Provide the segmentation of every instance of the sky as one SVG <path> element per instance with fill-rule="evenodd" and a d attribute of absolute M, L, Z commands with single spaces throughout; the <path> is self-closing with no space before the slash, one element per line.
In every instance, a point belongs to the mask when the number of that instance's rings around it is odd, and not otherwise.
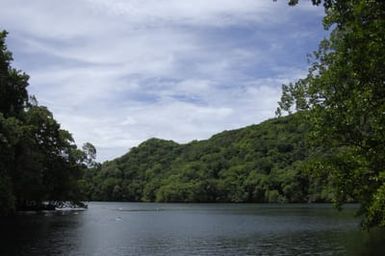
<path fill-rule="evenodd" d="M 176 0 L 2 0 L 0 12 L 0 28 L 8 31 L 7 45 L 14 58 L 13 66 L 26 72 L 30 77 L 29 93 L 36 96 L 40 104 L 48 107 L 63 129 L 70 130 L 78 146 L 90 141 L 97 149 L 98 161 L 110 160 L 120 156 L 145 140 L 154 137 L 186 143 L 192 140 L 206 139 L 219 132 L 258 123 L 273 117 L 280 97 L 282 84 L 292 82 L 306 74 L 308 66 L 306 55 L 317 49 L 319 41 L 327 35 L 322 26 L 323 8 L 312 6 L 307 0 L 295 7 L 289 7 L 285 0 Z"/>

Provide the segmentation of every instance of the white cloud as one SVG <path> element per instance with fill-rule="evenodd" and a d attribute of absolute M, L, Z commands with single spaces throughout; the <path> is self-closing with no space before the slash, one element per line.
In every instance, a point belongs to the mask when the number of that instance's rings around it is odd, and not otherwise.
<path fill-rule="evenodd" d="M 31 75 L 30 92 L 36 95 L 39 101 L 50 108 L 64 128 L 72 132 L 78 144 L 88 141 L 95 144 L 99 152 L 99 160 L 111 159 L 124 153 L 131 147 L 150 137 L 158 137 L 182 142 L 206 138 L 225 129 L 237 128 L 262 121 L 273 116 L 280 93 L 281 84 L 300 77 L 306 70 L 305 55 L 322 36 L 320 21 L 321 9 L 305 4 L 295 8 L 288 8 L 286 1 L 226 0 L 75 0 L 64 1 L 54 0 L 3 0 L 0 12 L 0 22 L 9 32 L 9 49 L 15 53 L 15 65 Z"/>
<path fill-rule="evenodd" d="M 148 26 L 161 26 L 173 23 L 178 26 L 185 25 L 216 26 L 227 26 L 247 22 L 264 21 L 268 20 L 275 21 L 271 16 L 269 10 L 273 6 L 267 1 L 242 0 L 242 2 L 230 0 L 213 0 L 209 1 L 203 0 L 188 1 L 172 0 L 123 1 L 95 0 L 89 0 L 88 2 L 93 4 L 95 9 L 100 13 L 107 13 L 114 16 L 122 16 L 127 21 L 133 23 L 139 27 Z"/>

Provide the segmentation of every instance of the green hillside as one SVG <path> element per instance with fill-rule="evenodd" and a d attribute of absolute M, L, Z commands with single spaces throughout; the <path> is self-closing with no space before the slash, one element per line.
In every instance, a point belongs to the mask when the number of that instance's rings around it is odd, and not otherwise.
<path fill-rule="evenodd" d="M 324 184 L 326 179 L 312 177 L 304 171 L 304 161 L 310 153 L 305 143 L 308 126 L 299 114 L 269 120 L 260 124 L 230 131 L 225 131 L 214 136 L 207 140 L 193 142 L 181 145 L 174 142 L 152 138 L 133 148 L 126 154 L 114 160 L 105 162 L 101 167 L 89 171 L 86 175 L 84 183 L 89 199 L 95 200 L 179 202 L 315 202 L 330 201 L 332 196 L 329 187 Z"/>

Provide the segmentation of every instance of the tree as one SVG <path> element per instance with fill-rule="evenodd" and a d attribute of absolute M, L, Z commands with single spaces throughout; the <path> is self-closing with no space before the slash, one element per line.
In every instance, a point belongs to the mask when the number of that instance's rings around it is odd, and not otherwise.
<path fill-rule="evenodd" d="M 82 150 L 84 154 L 84 158 L 83 162 L 87 165 L 86 166 L 90 168 L 95 167 L 97 166 L 96 159 L 96 149 L 94 145 L 88 142 L 82 146 Z"/>
<path fill-rule="evenodd" d="M 385 226 L 385 74 L 384 70 L 385 56 L 385 2 L 380 0 L 327 0 L 322 2 L 325 9 L 324 25 L 326 29 L 332 29 L 329 38 L 322 41 L 318 49 L 313 55 L 313 62 L 310 67 L 307 77 L 296 82 L 283 86 L 283 92 L 277 113 L 295 111 L 304 111 L 312 124 L 311 142 L 317 146 L 318 152 L 313 159 L 312 168 L 329 174 L 335 186 L 335 198 L 338 205 L 342 204 L 347 198 L 353 198 L 361 203 L 361 212 L 364 217 L 364 227 Z M 321 1 L 313 0 L 313 3 L 319 5 Z M 295 4 L 299 1 L 290 1 L 289 4 Z"/>
<path fill-rule="evenodd" d="M 21 113 L 26 104 L 28 100 L 28 96 L 26 88 L 28 86 L 28 82 L 29 76 L 19 70 L 15 69 L 10 66 L 12 60 L 12 55 L 7 49 L 5 42 L 5 40 L 7 33 L 6 31 L 0 31 L 0 112 L 6 117 L 17 115 Z"/>
<path fill-rule="evenodd" d="M 15 149 L 21 138 L 22 132 L 22 124 L 17 118 L 22 112 L 23 107 L 25 106 L 28 99 L 26 88 L 28 85 L 28 76 L 14 69 L 9 65 L 12 60 L 12 55 L 7 49 L 5 42 L 7 32 L 3 31 L 0 34 L 0 214 L 8 214 L 15 210 L 16 204 L 16 199 L 13 192 L 14 188 L 11 176 L 15 158 Z"/>
<path fill-rule="evenodd" d="M 29 98 L 27 90 L 28 82 L 28 75 L 11 67 L 12 55 L 7 49 L 5 42 L 7 32 L 3 31 L 0 35 L 0 215 L 11 214 L 14 210 L 22 209 L 31 204 L 38 206 L 43 200 L 67 200 L 78 201 L 80 197 L 80 190 L 78 182 L 82 174 L 82 169 L 95 158 L 96 150 L 91 144 L 87 144 L 86 153 L 79 150 L 69 132 L 60 128 L 60 124 L 55 120 L 52 113 L 45 106 L 39 106 L 37 100 L 33 97 Z"/>

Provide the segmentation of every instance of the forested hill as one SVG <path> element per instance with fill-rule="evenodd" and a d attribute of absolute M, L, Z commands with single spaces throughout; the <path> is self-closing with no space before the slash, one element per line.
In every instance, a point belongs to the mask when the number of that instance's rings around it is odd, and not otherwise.
<path fill-rule="evenodd" d="M 308 128 L 303 118 L 298 114 L 269 120 L 262 123 L 231 131 L 225 131 L 214 136 L 207 140 L 197 141 L 182 145 L 174 142 L 153 138 L 144 142 L 121 157 L 114 160 L 105 162 L 100 168 L 89 170 L 84 181 L 90 200 L 152 201 L 167 202 L 311 202 L 330 201 L 332 195 L 329 186 L 321 184 L 321 178 L 313 178 L 303 171 L 303 163 L 309 153 L 304 143 Z"/>

